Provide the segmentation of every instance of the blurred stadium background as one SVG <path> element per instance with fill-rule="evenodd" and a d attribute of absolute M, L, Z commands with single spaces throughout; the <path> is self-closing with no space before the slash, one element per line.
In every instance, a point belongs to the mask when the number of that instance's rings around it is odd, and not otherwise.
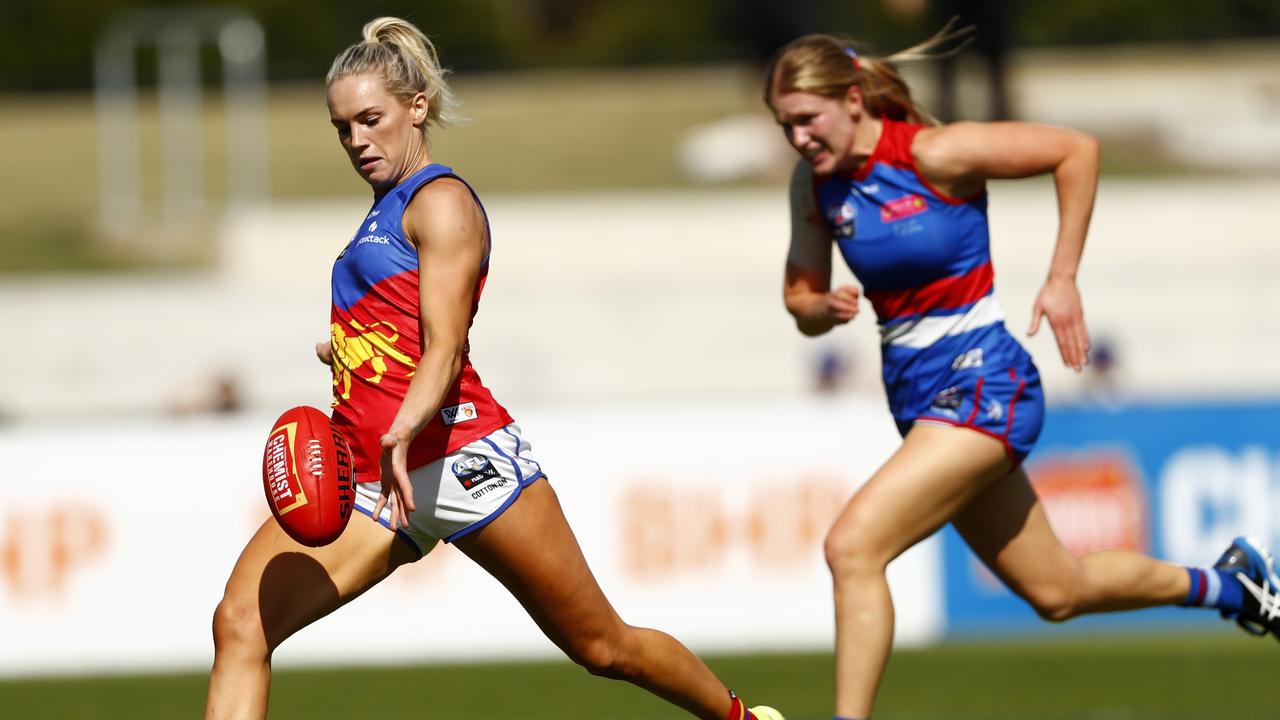
<path fill-rule="evenodd" d="M 240 547 L 264 517 L 257 456 L 269 422 L 287 406 L 327 404 L 329 379 L 310 347 L 327 336 L 328 266 L 370 201 L 330 135 L 321 80 L 331 58 L 379 13 L 407 16 L 436 39 L 471 123 L 433 135 L 433 155 L 471 180 L 491 211 L 496 254 L 472 341 L 476 367 L 530 436 L 603 585 L 628 621 L 664 627 L 704 654 L 730 684 L 803 720 L 829 711 L 831 607 L 819 540 L 840 502 L 893 450 L 897 438 L 882 406 L 874 327 L 868 319 L 819 341 L 799 337 L 779 303 L 790 153 L 758 100 L 760 64 L 776 46 L 806 31 L 845 31 L 885 54 L 926 37 L 956 8 L 978 22 L 981 41 L 953 62 L 951 80 L 934 65 L 907 69 L 919 99 L 959 120 L 998 115 L 1082 128 L 1102 139 L 1105 166 L 1081 281 L 1097 352 L 1083 375 L 1063 370 L 1048 332 L 1026 340 L 1044 372 L 1051 415 L 1030 469 L 1060 533 L 1075 550 L 1128 546 L 1184 563 L 1208 564 L 1238 531 L 1280 542 L 1280 364 L 1270 318 L 1279 313 L 1280 4 L 1274 0 L 1025 2 L 678 0 L 457 0 L 428 3 L 238 2 L 221 6 L 58 0 L 0 6 L 0 129 L 11 158 L 0 166 L 0 333 L 12 341 L 0 364 L 0 482 L 10 498 L 0 510 L 0 717 L 25 718 L 195 717 L 202 707 L 212 611 Z M 890 569 L 900 626 L 878 718 L 1186 718 L 1280 715 L 1280 699 L 1265 691 L 1280 670 L 1280 647 L 1241 636 L 1208 613 L 1156 611 L 1047 627 L 993 582 L 946 532 L 907 554 Z M 563 662 L 502 589 L 445 547 L 282 646 L 272 717 L 663 718 L 680 716 L 637 690 L 591 678 Z M 1056 221 L 1051 183 L 1037 179 L 990 188 L 998 293 L 1020 337 L 1050 253 Z M 404 633 L 384 619 L 412 618 Z"/>

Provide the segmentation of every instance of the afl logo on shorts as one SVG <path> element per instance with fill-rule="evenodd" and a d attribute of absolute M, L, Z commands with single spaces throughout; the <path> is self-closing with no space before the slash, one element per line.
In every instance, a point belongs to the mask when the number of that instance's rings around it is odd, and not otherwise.
<path fill-rule="evenodd" d="M 470 490 L 479 484 L 487 480 L 499 477 L 499 473 L 487 457 L 477 455 L 466 455 L 453 462 L 451 470 L 464 489 Z"/>
<path fill-rule="evenodd" d="M 836 236 L 842 238 L 852 238 L 855 233 L 856 208 L 852 203 L 844 202 L 838 206 L 830 206 L 826 209 L 827 219 Z"/>

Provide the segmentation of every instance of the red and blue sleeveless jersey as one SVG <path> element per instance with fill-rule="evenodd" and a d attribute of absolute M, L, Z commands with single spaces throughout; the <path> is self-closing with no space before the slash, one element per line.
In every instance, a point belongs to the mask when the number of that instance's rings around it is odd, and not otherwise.
<path fill-rule="evenodd" d="M 985 191 L 967 199 L 952 198 L 933 187 L 918 171 L 911 154 L 912 140 L 923 126 L 882 119 L 883 132 L 872 154 L 856 174 L 815 178 L 815 202 L 843 256 L 872 304 L 881 327 L 883 376 L 894 417 L 911 420 L 927 407 L 950 374 L 958 370 L 981 367 L 1011 367 L 1031 360 L 1003 325 L 1004 314 L 994 297 Z"/>
<path fill-rule="evenodd" d="M 464 182 L 448 167 L 432 164 L 412 174 L 376 201 L 349 243 L 335 261 L 332 276 L 331 342 L 333 350 L 333 377 L 332 420 L 352 448 L 358 482 L 380 481 L 380 437 L 389 428 L 401 404 L 423 352 L 420 318 L 418 249 L 406 237 L 401 223 L 404 211 L 416 193 L 432 181 L 446 176 Z M 469 361 L 469 342 L 463 353 L 460 372 L 449 389 L 440 408 L 409 446 L 408 468 L 424 466 L 512 422 L 509 413 L 495 401 Z M 486 254 L 476 284 L 470 313 L 473 321 L 490 264 Z"/>

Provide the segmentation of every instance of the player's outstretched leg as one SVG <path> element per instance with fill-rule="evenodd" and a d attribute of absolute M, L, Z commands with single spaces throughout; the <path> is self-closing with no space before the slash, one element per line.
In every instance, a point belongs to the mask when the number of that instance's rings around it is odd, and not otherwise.
<path fill-rule="evenodd" d="M 286 535 L 274 519 L 269 518 L 249 542 L 237 562 L 213 618 L 215 657 L 210 679 L 204 717 L 213 720 L 254 720 L 266 717 L 271 673 L 271 655 L 275 648 L 294 632 L 335 610 L 391 573 L 397 566 L 417 559 L 416 551 L 364 515 L 356 515 L 336 542 L 320 548 L 303 547 Z"/>
<path fill-rule="evenodd" d="M 604 595 L 591 572 L 549 482 L 544 479 L 529 485 L 509 508 L 487 526 L 455 541 L 457 547 L 503 584 L 523 606 L 545 634 L 573 660 L 594 675 L 624 680 L 643 688 L 705 720 L 780 720 L 781 714 L 757 714 L 732 694 L 700 659 L 669 634 L 625 624 Z M 608 709 L 601 709 L 600 717 L 609 717 Z"/>
<path fill-rule="evenodd" d="M 1057 539 L 1023 469 L 1017 470 L 990 486 L 955 518 L 954 525 L 978 556 L 1017 594 L 1025 599 L 1047 620 L 1062 621 L 1084 614 L 1171 605 L 1217 609 L 1224 618 L 1236 620 L 1242 628 L 1255 635 L 1280 634 L 1280 582 L 1269 554 L 1257 541 L 1238 537 L 1213 567 L 1184 567 L 1125 550 L 1103 550 L 1075 558 Z"/>
<path fill-rule="evenodd" d="M 1211 569 L 1189 568 L 1192 586 L 1185 604 L 1219 607 L 1221 615 L 1227 619 L 1234 619 L 1241 628 L 1252 634 L 1260 636 L 1270 633 L 1280 641 L 1280 577 L 1276 573 L 1272 556 L 1262 544 L 1253 538 L 1237 537 Z"/>

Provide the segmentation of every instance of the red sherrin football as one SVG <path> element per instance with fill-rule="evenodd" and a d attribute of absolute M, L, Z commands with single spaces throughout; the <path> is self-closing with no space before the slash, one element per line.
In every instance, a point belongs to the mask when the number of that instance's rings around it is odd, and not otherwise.
<path fill-rule="evenodd" d="M 266 443 L 263 462 L 263 484 L 269 507 L 282 529 L 299 543 L 313 548 L 332 543 L 343 531 L 351 515 L 354 501 L 354 477 L 349 446 L 333 428 L 328 416 L 314 407 L 299 406 L 286 411 L 275 423 Z"/>

